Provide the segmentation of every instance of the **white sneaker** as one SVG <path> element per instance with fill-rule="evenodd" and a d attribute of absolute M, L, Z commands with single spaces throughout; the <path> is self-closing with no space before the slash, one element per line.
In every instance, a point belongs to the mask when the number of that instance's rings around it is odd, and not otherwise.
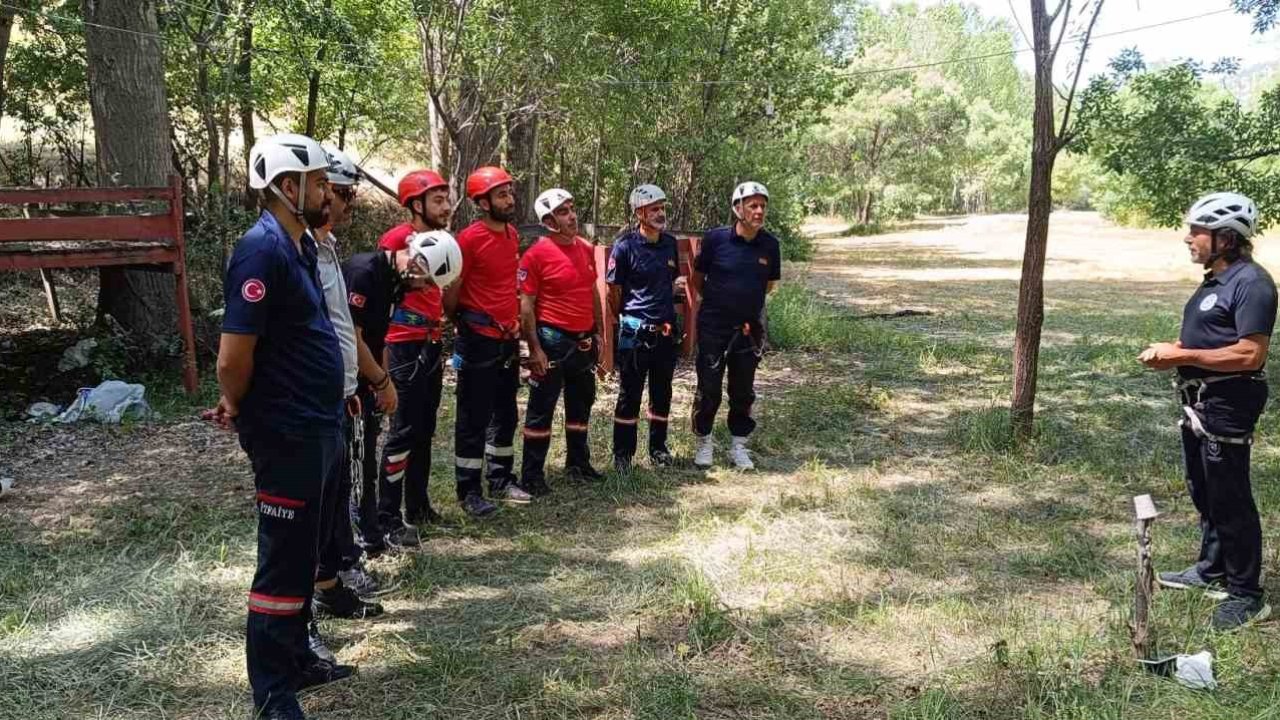
<path fill-rule="evenodd" d="M 713 465 L 714 457 L 714 440 L 712 435 L 702 436 L 697 438 L 697 447 L 694 459 L 695 466 L 705 469 L 709 468 Z"/>
<path fill-rule="evenodd" d="M 736 468 L 741 471 L 747 471 L 754 470 L 754 466 L 746 446 L 747 438 L 743 437 L 733 437 L 730 455 L 733 463 Z"/>

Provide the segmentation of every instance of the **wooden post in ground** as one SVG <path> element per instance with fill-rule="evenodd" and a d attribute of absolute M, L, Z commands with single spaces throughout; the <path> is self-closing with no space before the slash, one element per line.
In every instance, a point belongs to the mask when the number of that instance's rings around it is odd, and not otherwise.
<path fill-rule="evenodd" d="M 40 268 L 39 272 L 42 281 L 47 302 L 48 309 L 53 320 L 58 323 L 62 322 L 62 317 L 56 291 L 52 270 L 48 268 Z"/>
<path fill-rule="evenodd" d="M 1151 554 L 1151 537 L 1150 533 L 1152 522 L 1158 514 L 1150 495 L 1140 495 L 1133 498 L 1135 513 L 1135 528 L 1137 544 L 1137 568 L 1133 616 L 1130 627 L 1132 643 L 1136 657 L 1141 660 L 1149 659 L 1155 643 L 1149 628 L 1149 611 L 1154 581 Z"/>

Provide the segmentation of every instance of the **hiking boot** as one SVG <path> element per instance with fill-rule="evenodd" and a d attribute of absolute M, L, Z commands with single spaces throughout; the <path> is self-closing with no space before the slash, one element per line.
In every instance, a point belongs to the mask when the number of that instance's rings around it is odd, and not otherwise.
<path fill-rule="evenodd" d="M 311 662 L 301 669 L 299 676 L 295 679 L 295 692 L 328 684 L 349 678 L 356 673 L 356 667 L 352 665 L 344 665 L 316 658 Z"/>
<path fill-rule="evenodd" d="M 665 447 L 649 453 L 649 460 L 652 467 L 668 467 L 675 464 L 675 458 Z"/>
<path fill-rule="evenodd" d="M 742 471 L 750 471 L 756 469 L 746 446 L 747 438 L 743 437 L 733 437 L 730 453 L 731 460 L 737 470 Z"/>
<path fill-rule="evenodd" d="M 361 597 L 372 597 L 378 595 L 382 590 L 381 585 L 374 576 L 364 568 L 362 563 L 357 562 L 350 569 L 338 571 L 338 576 L 342 585 L 349 588 Z"/>
<path fill-rule="evenodd" d="M 1204 590 L 1206 596 L 1215 600 L 1225 600 L 1229 597 L 1219 578 L 1205 579 L 1194 565 L 1180 572 L 1162 572 L 1157 575 L 1156 582 L 1163 587 L 1177 589 L 1197 589 Z"/>
<path fill-rule="evenodd" d="M 498 510 L 497 506 L 487 500 L 478 492 L 471 492 L 466 495 L 464 499 L 460 501 L 460 505 L 469 516 L 473 518 L 483 518 L 492 514 Z"/>
<path fill-rule="evenodd" d="M 313 610 L 317 615 L 348 619 L 365 619 L 375 617 L 383 613 L 383 608 L 379 603 L 363 600 L 353 589 L 344 586 L 340 581 L 336 585 L 330 588 L 316 591 L 313 596 Z"/>
<path fill-rule="evenodd" d="M 420 536 L 416 527 L 401 523 L 399 527 L 394 528 L 386 532 L 384 536 L 384 541 L 387 546 L 393 550 L 400 551 L 419 547 L 421 544 Z"/>
<path fill-rule="evenodd" d="M 518 483 L 508 480 L 504 480 L 490 483 L 490 498 L 511 504 L 523 505 L 531 503 L 533 499 L 532 495 L 519 487 Z"/>
<path fill-rule="evenodd" d="M 712 435 L 706 435 L 697 437 L 697 448 L 695 453 L 694 462 L 695 466 L 701 469 L 708 469 L 712 467 L 714 460 L 714 440 Z"/>
<path fill-rule="evenodd" d="M 613 466 L 616 473 L 623 475 L 629 474 L 633 469 L 633 462 L 632 458 L 623 456 L 614 456 L 613 461 Z"/>
<path fill-rule="evenodd" d="M 336 663 L 336 658 L 330 649 L 329 650 L 319 633 L 317 621 L 311 620 L 308 624 L 308 643 L 310 651 L 319 659 L 332 663 Z"/>
<path fill-rule="evenodd" d="M 411 525 L 417 526 L 424 525 L 441 525 L 443 517 L 429 505 L 425 505 L 424 507 L 408 515 L 407 522 Z"/>
<path fill-rule="evenodd" d="M 1212 626 L 1215 631 L 1227 632 L 1238 629 L 1246 625 L 1266 619 L 1270 613 L 1270 606 L 1260 598 L 1244 596 L 1231 596 L 1216 607 L 1212 620 Z"/>
<path fill-rule="evenodd" d="M 517 486 L 525 492 L 535 498 L 544 497 L 551 494 L 552 490 L 546 482 L 544 478 L 536 478 L 528 480 L 521 480 Z"/>
<path fill-rule="evenodd" d="M 565 472 L 565 478 L 572 481 L 585 482 L 598 482 L 604 479 L 604 475 L 597 470 L 588 463 L 584 465 L 575 465 L 566 467 Z"/>
<path fill-rule="evenodd" d="M 278 706 L 268 709 L 255 708 L 250 716 L 252 720 L 307 720 L 307 717 L 295 699 L 291 704 L 284 706 Z"/>

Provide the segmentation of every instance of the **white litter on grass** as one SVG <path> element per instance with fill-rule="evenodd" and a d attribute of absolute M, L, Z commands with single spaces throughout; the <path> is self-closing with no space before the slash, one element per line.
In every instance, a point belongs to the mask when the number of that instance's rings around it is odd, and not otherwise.
<path fill-rule="evenodd" d="M 1212 671 L 1213 657 L 1208 650 L 1192 655 L 1182 654 L 1157 660 L 1140 660 L 1139 662 L 1147 666 L 1154 674 L 1174 677 L 1180 685 L 1192 689 L 1216 690 L 1217 684 Z"/>
<path fill-rule="evenodd" d="M 63 411 L 61 406 L 46 402 L 38 402 L 31 405 L 27 410 L 27 415 L 33 422 L 48 419 L 54 419 Z"/>
<path fill-rule="evenodd" d="M 11 478 L 5 477 L 0 479 L 0 498 L 2 498 L 9 494 L 15 481 Z"/>
<path fill-rule="evenodd" d="M 81 388 L 78 392 L 76 400 L 56 418 L 55 422 L 70 423 L 85 419 L 89 419 L 108 424 L 119 424 L 126 415 L 141 419 L 150 417 L 152 412 L 144 397 L 146 388 L 140 384 L 131 384 L 116 380 L 109 380 L 94 388 Z"/>

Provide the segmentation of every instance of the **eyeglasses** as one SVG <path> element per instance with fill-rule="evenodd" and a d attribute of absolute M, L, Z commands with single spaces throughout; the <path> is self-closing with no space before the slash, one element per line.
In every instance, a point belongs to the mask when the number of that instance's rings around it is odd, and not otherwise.
<path fill-rule="evenodd" d="M 344 201 L 348 203 L 352 202 L 355 198 L 357 194 L 357 189 L 353 186 L 344 186 L 330 185 L 331 190 L 335 196 L 340 198 Z"/>

